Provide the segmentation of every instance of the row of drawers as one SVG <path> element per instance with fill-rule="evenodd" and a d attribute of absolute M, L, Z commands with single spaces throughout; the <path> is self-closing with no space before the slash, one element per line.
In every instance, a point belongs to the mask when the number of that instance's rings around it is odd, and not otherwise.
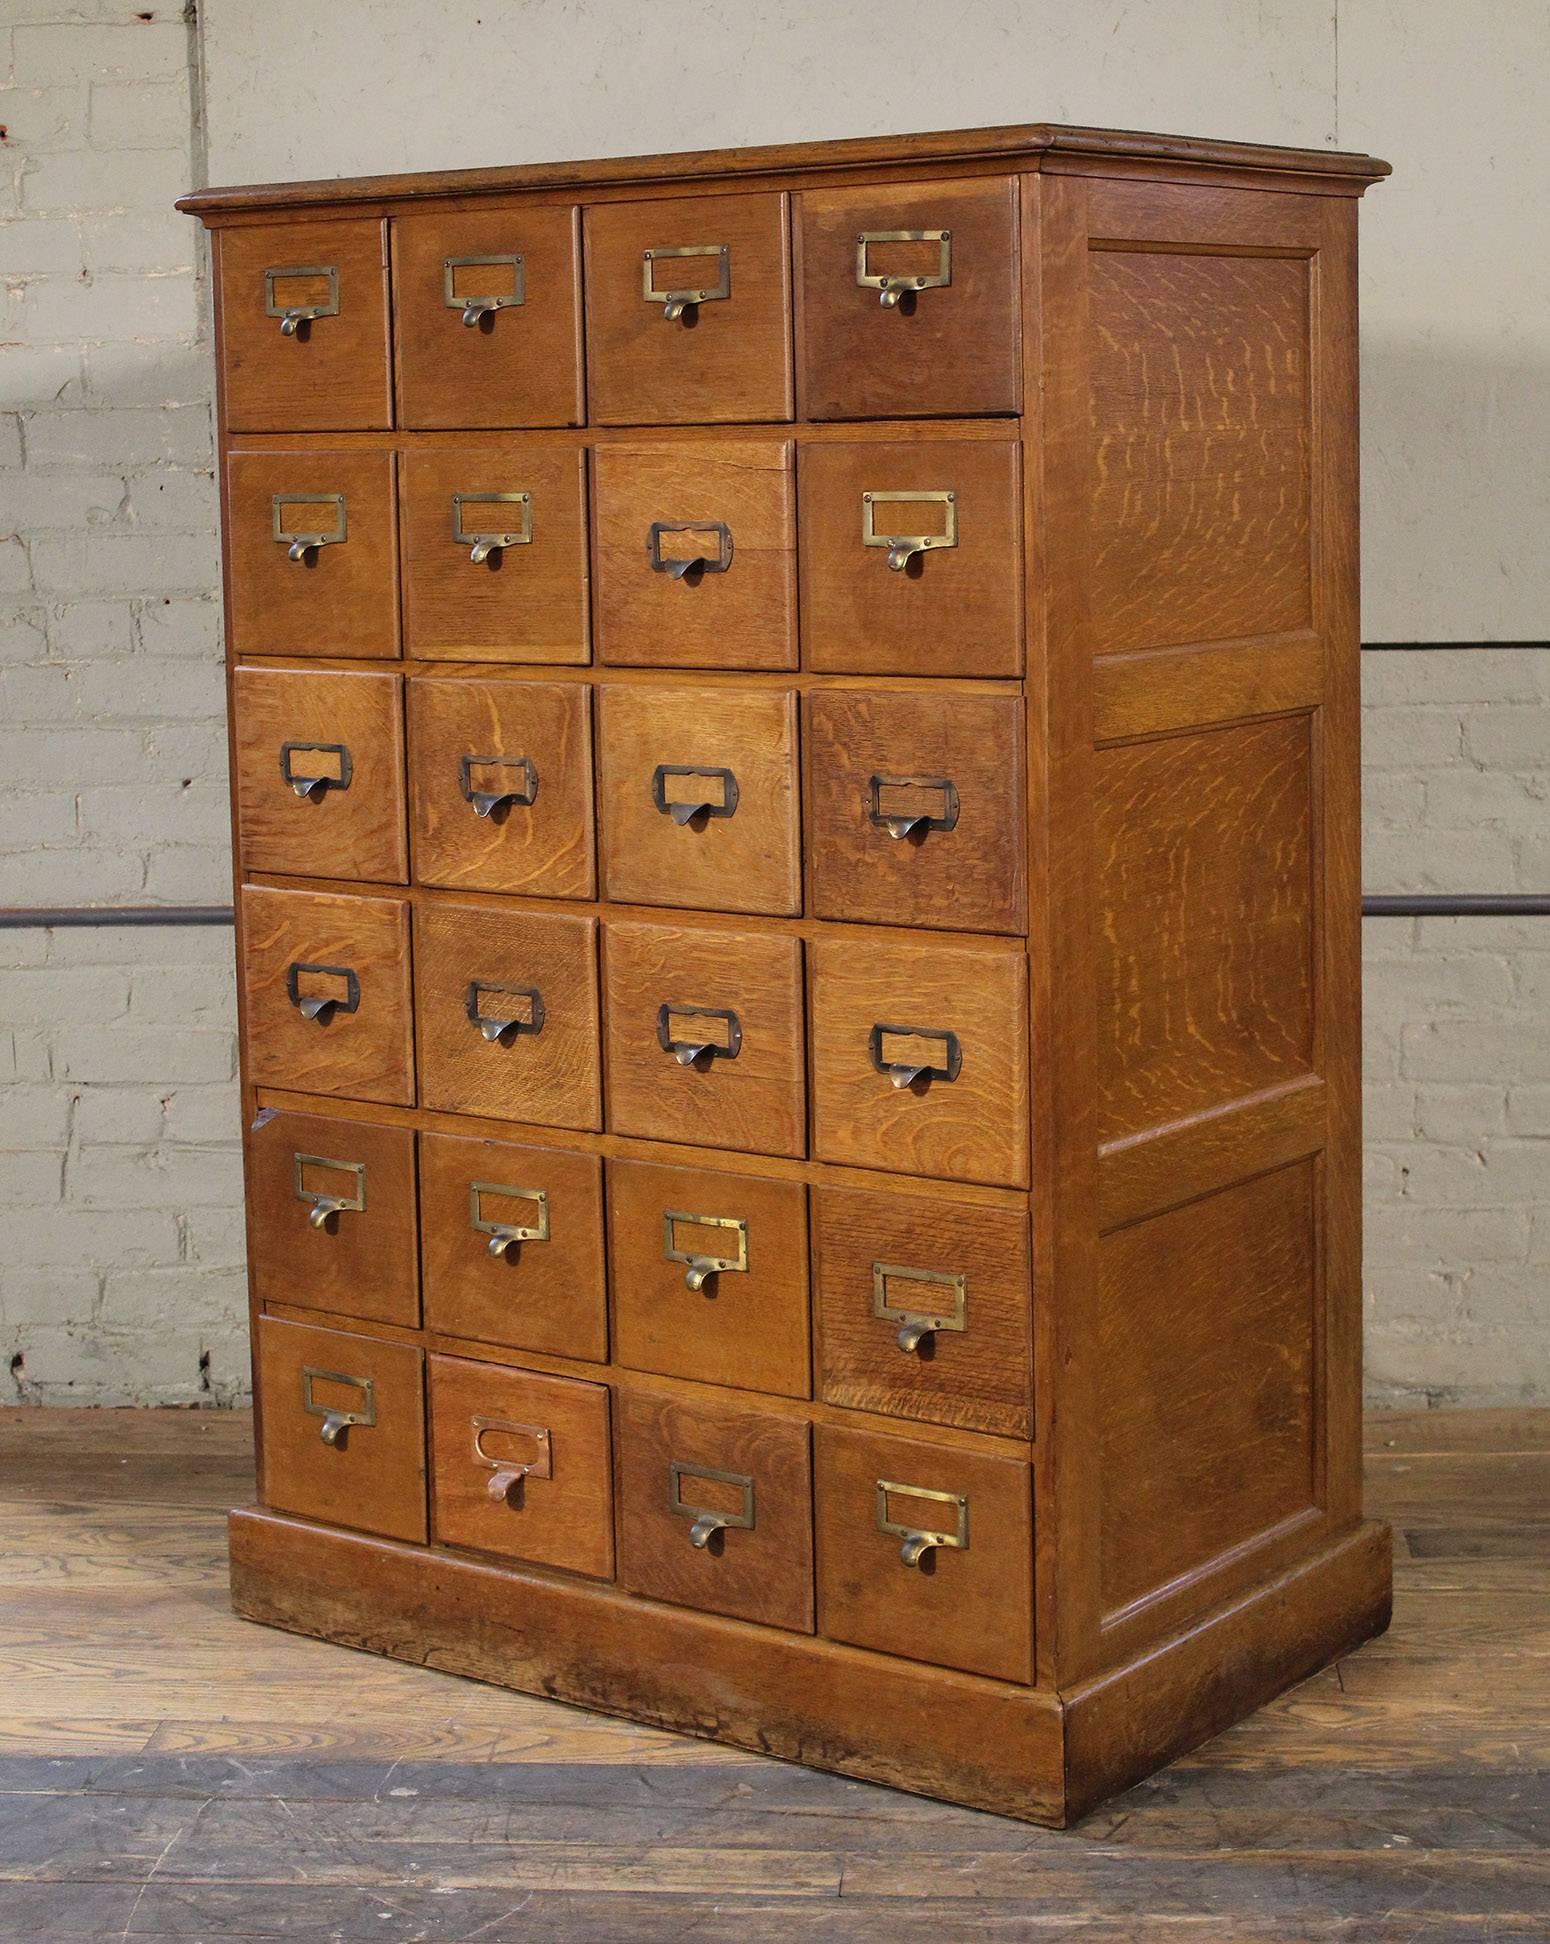
<path fill-rule="evenodd" d="M 809 419 L 1013 414 L 1020 408 L 1016 183 L 1000 178 L 800 193 L 687 196 L 602 205 L 476 209 L 225 228 L 219 240 L 227 421 L 237 430 L 414 427 L 488 427 L 715 422 Z"/>
<path fill-rule="evenodd" d="M 887 1171 L 1020 1187 L 1029 1185 L 1029 1054 L 1027 960 L 1022 948 L 956 936 L 917 942 L 830 932 L 814 940 L 703 923 L 663 924 L 434 899 L 414 906 L 412 982 L 409 900 L 248 886 L 241 893 L 249 1077 L 255 1085 L 589 1131 L 611 1132 L 691 1145 L 863 1166 Z"/>
<path fill-rule="evenodd" d="M 272 1110 L 262 1114 L 249 1143 L 252 1287 L 257 1300 L 582 1361 L 607 1362 L 658 1375 L 805 1399 L 992 1434 L 1030 1435 L 1030 1257 L 1026 1214 L 931 1196 L 888 1193 L 622 1159 L 539 1146 Z"/>
<path fill-rule="evenodd" d="M 231 644 L 237 655 L 392 657 L 581 665 L 597 655 L 612 665 L 787 670 L 802 664 L 817 671 L 1017 677 L 1023 669 L 1019 447 L 1011 438 L 802 442 L 772 437 L 595 447 L 589 457 L 580 447 L 528 441 L 403 452 L 241 448 L 227 458 Z"/>
<path fill-rule="evenodd" d="M 956 695 L 949 710 L 927 692 L 827 688 L 808 693 L 800 711 L 794 690 L 647 684 L 589 684 L 483 677 L 239 667 L 233 691 L 240 848 L 246 872 L 399 884 L 411 875 L 424 885 L 561 899 L 605 897 L 615 903 L 778 915 L 802 912 L 805 823 L 812 912 L 821 918 L 948 930 L 1020 933 L 1025 927 L 1024 704 L 1011 695 Z"/>
<path fill-rule="evenodd" d="M 435 1542 L 611 1581 L 634 1594 L 1019 1683 L 1032 1680 L 1032 1514 L 1030 1469 L 1024 1461 L 908 1436 L 883 1435 L 641 1388 L 613 1386 L 424 1353 L 409 1345 L 262 1317 L 257 1356 L 264 1400 L 262 1496 L 274 1508 L 415 1543 Z"/>

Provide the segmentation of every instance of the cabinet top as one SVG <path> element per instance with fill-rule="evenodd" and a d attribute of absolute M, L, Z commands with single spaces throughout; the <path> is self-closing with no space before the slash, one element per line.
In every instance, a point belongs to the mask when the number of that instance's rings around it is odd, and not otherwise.
<path fill-rule="evenodd" d="M 1365 154 L 1037 123 L 1011 126 L 699 151 L 195 190 L 177 201 L 176 208 L 206 218 L 246 213 L 500 196 L 529 191 L 581 191 L 680 182 L 702 185 L 798 175 L 839 176 L 926 165 L 998 164 L 1011 169 L 1177 176 L 1258 175 L 1320 191 L 1357 195 L 1390 172 L 1390 164 Z"/>

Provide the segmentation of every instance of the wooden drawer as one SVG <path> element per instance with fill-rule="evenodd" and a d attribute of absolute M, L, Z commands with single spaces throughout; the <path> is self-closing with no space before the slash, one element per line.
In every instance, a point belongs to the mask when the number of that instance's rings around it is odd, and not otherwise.
<path fill-rule="evenodd" d="M 801 946 L 792 939 L 718 929 L 622 922 L 606 926 L 604 948 L 609 1127 L 611 1131 L 696 1145 L 799 1157 L 806 1151 Z"/>
<path fill-rule="evenodd" d="M 434 676 L 412 678 L 408 686 L 414 874 L 419 883 L 547 897 L 590 898 L 595 894 L 591 692 L 583 683 L 543 683 L 511 678 L 467 679 Z"/>
<path fill-rule="evenodd" d="M 376 218 L 319 223 L 236 226 L 221 229 L 214 240 L 220 295 L 222 384 L 227 425 L 230 431 L 380 429 L 391 427 L 386 226 Z"/>
<path fill-rule="evenodd" d="M 410 1007 L 409 908 L 403 900 L 250 887 L 241 889 L 246 1042 L 251 1083 L 404 1106 L 414 1104 L 413 1033 Z"/>
<path fill-rule="evenodd" d="M 630 1592 L 800 1632 L 813 1632 L 810 1432 L 807 1423 L 622 1387 L 616 1394 L 618 1453 L 618 1573 Z"/>
<path fill-rule="evenodd" d="M 786 670 L 798 666 L 793 446 L 786 440 L 768 438 L 635 446 L 599 445 L 593 455 L 597 631 L 599 659 L 615 664 Z"/>
<path fill-rule="evenodd" d="M 784 421 L 792 416 L 788 215 L 785 194 L 767 193 L 724 197 L 683 197 L 591 207 L 585 212 L 587 363 L 591 419 L 600 425 Z M 703 292 L 703 300 L 678 309 L 669 292 Z"/>
<path fill-rule="evenodd" d="M 589 661 L 584 455 L 579 449 L 509 444 L 411 452 L 404 456 L 404 626 L 408 652 L 421 658 L 572 664 Z"/>
<path fill-rule="evenodd" d="M 601 1167 L 598 1157 L 540 1147 L 425 1132 L 420 1138 L 421 1229 L 426 1327 L 439 1333 L 557 1355 L 604 1362 L 608 1353 Z"/>
<path fill-rule="evenodd" d="M 416 1347 L 264 1316 L 257 1324 L 257 1382 L 263 1410 L 260 1486 L 263 1502 L 279 1511 L 421 1544 L 427 1536 L 422 1352 Z"/>
<path fill-rule="evenodd" d="M 814 1155 L 824 1160 L 913 1174 L 1026 1187 L 1029 1179 L 1027 973 L 1024 953 L 988 945 L 872 943 L 862 952 L 850 941 L 827 937 L 813 946 Z"/>
<path fill-rule="evenodd" d="M 815 690 L 805 699 L 804 748 L 814 915 L 823 918 L 950 930 L 1016 933 L 1025 929 L 1026 804 L 1023 705 L 1017 698 L 955 695 L 947 707 L 936 694 L 858 689 Z"/>
<path fill-rule="evenodd" d="M 595 919 L 439 902 L 418 908 L 415 920 L 415 978 L 422 1098 L 426 1107 L 547 1125 L 596 1130 L 600 1123 Z"/>
<path fill-rule="evenodd" d="M 606 1386 L 443 1356 L 429 1358 L 431 1436 L 434 1465 L 434 1537 L 442 1544 L 469 1548 L 604 1579 L 613 1577 L 614 1549 L 608 1390 Z"/>
<path fill-rule="evenodd" d="M 247 1147 L 247 1184 L 250 1219 L 250 1280 L 254 1297 L 264 1305 L 293 1305 L 333 1312 L 365 1320 L 417 1328 L 420 1318 L 416 1214 L 415 1134 L 410 1129 L 265 1109 L 254 1120 Z"/>
<path fill-rule="evenodd" d="M 458 429 L 579 425 L 583 417 L 578 209 L 521 207 L 496 211 L 450 210 L 402 216 L 392 222 L 399 422 L 406 427 Z"/>
<path fill-rule="evenodd" d="M 806 1398 L 810 1393 L 806 1191 L 802 1183 L 615 1159 L 609 1163 L 609 1240 L 617 1362 L 638 1369 L 732 1387 Z"/>
<path fill-rule="evenodd" d="M 394 454 L 379 452 L 248 450 L 232 452 L 227 461 L 228 635 L 234 657 L 264 655 L 381 658 L 399 654 Z"/>
<path fill-rule="evenodd" d="M 1031 1435 L 1031 1271 L 1027 1217 L 1021 1211 L 987 1208 L 947 1200 L 819 1186 L 813 1190 L 813 1283 L 818 1312 L 819 1396 L 832 1405 L 1024 1438 Z"/>
<path fill-rule="evenodd" d="M 235 670 L 233 700 L 236 783 L 240 851 L 246 871 L 395 883 L 407 878 L 401 678 L 397 674 L 245 668 Z"/>
<path fill-rule="evenodd" d="M 796 700 L 793 692 L 605 684 L 600 693 L 600 780 L 605 890 L 613 902 L 790 915 L 801 909 Z"/>
<path fill-rule="evenodd" d="M 1021 394 L 1018 326 L 1019 261 L 1015 182 L 1000 178 L 809 191 L 798 196 L 797 231 L 801 413 L 809 419 L 949 417 L 1018 412 Z"/>
<path fill-rule="evenodd" d="M 1023 669 L 1019 469 L 1017 444 L 1012 440 L 821 442 L 802 447 L 799 463 L 802 622 L 806 665 L 815 670 L 950 676 L 1018 676 Z M 936 544 L 904 557 L 896 549 L 924 537 Z"/>
<path fill-rule="evenodd" d="M 830 1639 L 1007 1681 L 1030 1683 L 1032 1676 L 1032 1537 L 1031 1476 L 1027 1462 L 928 1442 L 821 1425 L 814 1428 L 819 1630 Z"/>

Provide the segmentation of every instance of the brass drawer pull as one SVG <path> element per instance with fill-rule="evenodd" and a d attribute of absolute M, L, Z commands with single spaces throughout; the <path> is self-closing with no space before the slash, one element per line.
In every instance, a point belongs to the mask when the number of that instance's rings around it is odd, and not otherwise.
<path fill-rule="evenodd" d="M 665 1210 L 663 1216 L 664 1233 L 663 1254 L 665 1260 L 686 1265 L 685 1284 L 690 1291 L 702 1293 L 709 1278 L 725 1273 L 746 1273 L 748 1265 L 748 1237 L 746 1220 L 741 1218 L 706 1216 L 685 1211 Z M 677 1228 L 679 1224 L 692 1227 L 725 1231 L 730 1239 L 735 1237 L 735 1251 L 715 1254 L 678 1246 Z"/>
<path fill-rule="evenodd" d="M 459 761 L 459 793 L 480 819 L 489 819 L 496 810 L 511 805 L 529 806 L 535 801 L 539 781 L 536 767 L 529 757 L 507 758 L 491 755 L 465 755 Z M 481 790 L 474 787 L 472 772 L 477 769 L 502 769 L 517 773 L 514 786 L 501 790 Z"/>
<path fill-rule="evenodd" d="M 865 547 L 887 548 L 887 566 L 894 571 L 904 571 L 912 558 L 928 551 L 956 547 L 958 543 L 956 493 L 949 491 L 889 492 L 864 492 L 862 496 L 862 540 Z M 880 505 L 942 506 L 943 510 L 943 529 L 937 533 L 879 532 L 876 527 L 875 508 Z"/>
<path fill-rule="evenodd" d="M 730 1529 L 753 1530 L 755 1525 L 755 1488 L 752 1476 L 693 1465 L 670 1459 L 668 1507 L 671 1513 L 693 1521 L 688 1536 L 692 1546 L 704 1551 L 720 1532 Z M 682 1497 L 682 1485 L 685 1478 L 729 1485 L 741 1489 L 742 1506 L 738 1512 L 725 1512 L 685 1502 Z"/>
<path fill-rule="evenodd" d="M 470 1229 L 488 1237 L 488 1253 L 494 1258 L 511 1260 L 511 1250 L 528 1241 L 544 1242 L 550 1238 L 549 1200 L 546 1191 L 473 1180 L 469 1185 Z M 533 1203 L 535 1213 L 527 1222 L 503 1222 L 485 1214 L 481 1198 L 486 1195 Z"/>
<path fill-rule="evenodd" d="M 738 1014 L 732 1009 L 707 1008 L 663 1002 L 657 1010 L 657 1039 L 662 1049 L 672 1053 L 681 1066 L 706 1070 L 716 1058 L 736 1059 L 741 1049 L 742 1031 Z"/>
<path fill-rule="evenodd" d="M 874 1261 L 872 1267 L 874 1316 L 899 1324 L 896 1341 L 901 1352 L 918 1355 L 936 1332 L 966 1332 L 966 1277 L 962 1274 L 951 1274 Z M 891 1284 L 900 1282 L 921 1285 L 922 1295 L 912 1303 L 897 1301 Z M 924 1308 L 925 1299 L 939 1293 L 942 1299 Z"/>
<path fill-rule="evenodd" d="M 931 831 L 952 831 L 960 814 L 960 799 L 951 779 L 919 776 L 873 774 L 869 779 L 866 809 L 868 820 L 896 839 L 922 838 Z"/>
<path fill-rule="evenodd" d="M 648 557 L 651 570 L 681 581 L 692 574 L 696 581 L 705 574 L 724 573 L 730 568 L 733 556 L 733 538 L 725 523 L 706 521 L 671 522 L 653 521 L 648 530 Z M 701 550 L 692 552 L 680 551 L 664 555 L 661 548 L 662 535 L 687 534 L 695 536 L 715 536 L 715 554 Z"/>
<path fill-rule="evenodd" d="M 522 1034 L 538 1035 L 545 1025 L 545 1010 L 539 989 L 488 983 L 475 980 L 468 983 L 465 999 L 465 1010 L 468 1018 L 479 1030 L 487 1042 L 508 1047 Z M 496 1010 L 490 1013 L 484 1009 L 487 996 L 496 1002 Z"/>
<path fill-rule="evenodd" d="M 366 1168 L 363 1162 L 339 1160 L 313 1154 L 296 1152 L 293 1157 L 293 1197 L 309 1205 L 307 1220 L 311 1228 L 326 1229 L 331 1219 L 345 1212 L 364 1212 L 366 1205 Z M 307 1187 L 305 1177 L 307 1168 L 323 1169 L 349 1175 L 354 1183 L 354 1195 L 331 1194 Z"/>
<path fill-rule="evenodd" d="M 299 799 L 320 802 L 329 790 L 348 791 L 353 777 L 353 765 L 348 747 L 340 743 L 324 743 L 288 741 L 282 743 L 279 754 L 279 766 L 282 777 Z M 299 771 L 294 760 L 298 755 L 312 759 Z M 333 758 L 332 768 L 319 764 L 317 758 Z"/>
<path fill-rule="evenodd" d="M 895 1088 L 906 1089 L 922 1078 L 950 1083 L 958 1079 L 962 1064 L 960 1043 L 954 1031 L 905 1025 L 876 1023 L 869 1036 L 869 1053 L 875 1069 L 888 1077 Z"/>
<path fill-rule="evenodd" d="M 735 775 L 729 768 L 658 764 L 652 773 L 652 799 L 656 809 L 680 826 L 733 816 L 738 806 L 739 793 Z"/>
<path fill-rule="evenodd" d="M 469 559 L 475 564 L 481 564 L 508 548 L 531 544 L 533 535 L 531 493 L 524 491 L 509 492 L 455 493 L 451 495 L 452 529 L 454 542 L 470 547 Z M 464 509 L 489 506 L 517 508 L 517 517 L 515 526 L 470 527 L 466 524 Z"/>
<path fill-rule="evenodd" d="M 292 961 L 287 969 L 286 984 L 289 1001 L 305 1019 L 326 1027 L 336 1013 L 353 1014 L 359 1009 L 360 989 L 358 976 L 352 968 L 319 963 Z M 302 992 L 301 981 L 304 976 L 336 979 L 344 982 L 344 993 Z"/>
<path fill-rule="evenodd" d="M 302 1399 L 304 1412 L 321 1418 L 320 1435 L 322 1442 L 330 1448 L 345 1449 L 349 1429 L 357 1425 L 369 1428 L 377 1423 L 373 1378 L 335 1372 L 312 1366 L 303 1366 L 301 1373 Z M 328 1406 L 314 1395 L 314 1384 L 319 1382 L 336 1385 L 361 1392 L 361 1409 L 352 1411 Z"/>
<path fill-rule="evenodd" d="M 859 233 L 857 237 L 855 282 L 858 286 L 878 289 L 882 308 L 901 309 L 901 300 L 911 299 L 921 290 L 950 286 L 951 282 L 951 231 L 942 230 L 896 230 Z M 938 267 L 935 272 L 921 274 L 880 273 L 871 271 L 868 261 L 869 245 L 900 242 L 933 242 L 939 245 Z"/>
<path fill-rule="evenodd" d="M 313 493 L 272 494 L 272 537 L 275 542 L 287 546 L 287 560 L 310 565 L 320 548 L 345 544 L 347 540 L 347 521 L 346 500 L 343 494 Z M 333 508 L 333 525 L 325 528 L 315 516 L 305 524 L 291 516 L 287 510 L 293 506 L 310 510 Z"/>
<path fill-rule="evenodd" d="M 901 1538 L 900 1560 L 905 1566 L 919 1569 L 934 1549 L 967 1551 L 969 1547 L 969 1504 L 967 1496 L 880 1479 L 876 1483 L 875 1521 L 878 1531 Z M 889 1518 L 889 1498 L 892 1494 L 954 1507 L 956 1513 L 955 1530 L 928 1529 Z"/>
<path fill-rule="evenodd" d="M 646 302 L 662 304 L 664 318 L 670 322 L 678 320 L 703 303 L 727 299 L 730 295 L 730 248 L 726 244 L 647 249 L 642 252 L 643 294 Z M 655 264 L 659 261 L 708 258 L 717 259 L 717 282 L 708 285 L 660 288 L 655 283 Z"/>
<path fill-rule="evenodd" d="M 264 271 L 265 315 L 280 319 L 281 336 L 306 341 L 312 320 L 339 314 L 339 292 L 338 271 L 334 265 L 273 267 Z M 302 299 L 282 297 L 278 288 L 282 283 L 323 280 L 324 290 Z"/>
<path fill-rule="evenodd" d="M 520 254 L 499 254 L 444 258 L 444 307 L 460 311 L 463 327 L 477 328 L 484 317 L 504 308 L 522 306 L 525 302 L 524 257 Z M 462 294 L 457 288 L 459 270 L 492 268 L 500 266 L 509 274 L 510 290 L 504 293 L 489 291 L 479 294 Z"/>
<path fill-rule="evenodd" d="M 473 1457 L 476 1464 L 491 1471 L 486 1486 L 489 1497 L 497 1503 L 514 1504 L 520 1502 L 523 1487 L 529 1478 L 544 1480 L 552 1478 L 552 1440 L 549 1428 L 489 1417 L 476 1416 L 471 1419 Z M 497 1458 L 485 1449 L 484 1440 L 492 1433 L 531 1441 L 535 1448 L 533 1457 L 525 1461 Z"/>

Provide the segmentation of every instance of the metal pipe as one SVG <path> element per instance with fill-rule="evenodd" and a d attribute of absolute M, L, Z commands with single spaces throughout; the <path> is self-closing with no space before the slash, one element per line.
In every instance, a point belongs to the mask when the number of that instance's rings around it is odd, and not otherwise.
<path fill-rule="evenodd" d="M 1363 897 L 1363 916 L 1550 916 L 1550 894 L 1486 893 L 1458 894 L 1382 894 Z"/>
<path fill-rule="evenodd" d="M 112 928 L 146 926 L 222 926 L 231 924 L 235 917 L 231 906 L 183 906 L 115 907 L 70 906 L 50 908 L 0 908 L 0 930 L 74 928 Z"/>

